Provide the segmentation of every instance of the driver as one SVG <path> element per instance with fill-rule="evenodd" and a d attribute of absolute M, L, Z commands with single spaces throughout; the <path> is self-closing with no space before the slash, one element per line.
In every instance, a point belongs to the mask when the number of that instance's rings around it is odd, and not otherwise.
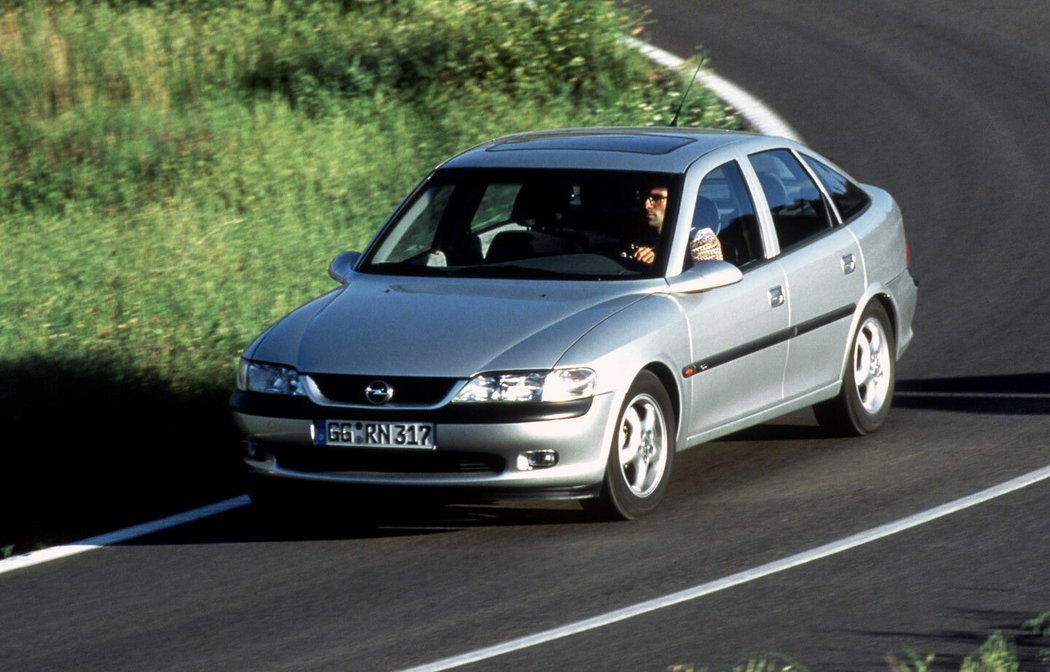
<path fill-rule="evenodd" d="M 668 197 L 668 190 L 666 186 L 657 185 L 649 188 L 643 200 L 643 208 L 646 221 L 649 227 L 653 229 L 653 238 L 658 239 L 663 227 Z M 636 244 L 631 246 L 630 257 L 644 263 L 651 264 L 655 259 L 654 244 Z"/>

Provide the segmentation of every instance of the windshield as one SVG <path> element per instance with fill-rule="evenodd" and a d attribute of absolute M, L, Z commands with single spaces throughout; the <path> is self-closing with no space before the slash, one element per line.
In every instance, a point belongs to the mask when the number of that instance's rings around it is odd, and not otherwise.
<path fill-rule="evenodd" d="M 601 279 L 654 277 L 662 273 L 668 231 L 663 230 L 664 219 L 671 223 L 679 198 L 681 177 L 667 174 L 584 170 L 438 170 L 398 212 L 358 270 L 367 273 L 478 277 L 484 278 Z"/>

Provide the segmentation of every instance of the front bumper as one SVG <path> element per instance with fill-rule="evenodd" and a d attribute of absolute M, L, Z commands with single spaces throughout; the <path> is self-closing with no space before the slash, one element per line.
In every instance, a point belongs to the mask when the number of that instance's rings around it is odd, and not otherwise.
<path fill-rule="evenodd" d="M 604 474 L 615 412 L 613 394 L 600 394 L 583 403 L 536 405 L 515 404 L 483 405 L 448 405 L 437 409 L 334 407 L 314 405 L 309 399 L 236 392 L 230 400 L 234 419 L 245 440 L 245 463 L 255 474 L 309 481 L 352 484 L 364 487 L 424 489 L 438 495 L 492 498 L 515 497 L 570 499 L 596 496 Z M 434 450 L 386 448 L 354 448 L 317 445 L 314 440 L 315 422 L 327 419 L 374 420 L 433 423 L 436 440 Z M 551 467 L 529 467 L 520 458 L 524 452 L 554 450 L 558 461 Z"/>

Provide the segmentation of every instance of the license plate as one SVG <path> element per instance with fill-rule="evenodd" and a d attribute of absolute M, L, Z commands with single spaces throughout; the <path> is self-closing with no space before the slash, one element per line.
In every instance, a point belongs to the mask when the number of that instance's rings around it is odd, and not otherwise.
<path fill-rule="evenodd" d="M 322 431 L 318 433 L 318 443 L 324 445 L 369 448 L 397 448 L 430 450 L 435 448 L 435 435 L 433 423 L 372 422 L 360 421 L 338 421 L 328 420 L 319 423 Z"/>

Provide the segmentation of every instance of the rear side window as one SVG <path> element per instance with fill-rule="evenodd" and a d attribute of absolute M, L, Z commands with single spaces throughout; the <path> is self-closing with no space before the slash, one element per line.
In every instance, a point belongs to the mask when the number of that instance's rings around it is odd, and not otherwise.
<path fill-rule="evenodd" d="M 787 150 L 774 150 L 755 154 L 749 157 L 765 194 L 781 249 L 785 249 L 823 232 L 832 226 L 832 219 L 820 190 L 793 153 Z"/>
<path fill-rule="evenodd" d="M 848 221 L 865 209 L 870 202 L 870 197 L 856 184 L 834 169 L 809 156 L 803 155 L 804 159 L 816 174 L 829 194 L 844 223 Z"/>

